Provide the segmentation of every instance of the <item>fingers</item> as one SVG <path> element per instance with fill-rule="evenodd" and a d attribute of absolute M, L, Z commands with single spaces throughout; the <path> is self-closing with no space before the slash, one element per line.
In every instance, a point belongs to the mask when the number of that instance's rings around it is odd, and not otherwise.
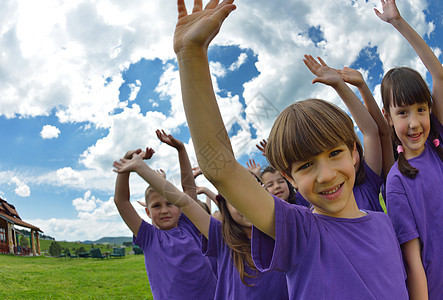
<path fill-rule="evenodd" d="M 226 0 L 217 6 L 217 9 L 219 9 L 215 12 L 211 18 L 213 18 L 218 20 L 221 22 L 223 22 L 228 16 L 232 11 L 236 9 L 236 6 L 233 4 L 234 0 Z"/>
<path fill-rule="evenodd" d="M 317 57 L 317 58 L 322 66 L 327 66 L 327 64 L 319 57 Z"/>
<path fill-rule="evenodd" d="M 212 9 L 216 7 L 218 5 L 219 1 L 220 0 L 211 0 L 211 2 L 210 0 L 206 6 L 205 5 L 205 10 L 208 9 Z"/>
<path fill-rule="evenodd" d="M 194 6 L 192 12 L 193 13 L 197 12 L 202 10 L 202 0 L 194 0 Z"/>
<path fill-rule="evenodd" d="M 177 0 L 178 19 L 180 19 L 186 16 L 187 16 L 187 12 L 184 0 Z"/>

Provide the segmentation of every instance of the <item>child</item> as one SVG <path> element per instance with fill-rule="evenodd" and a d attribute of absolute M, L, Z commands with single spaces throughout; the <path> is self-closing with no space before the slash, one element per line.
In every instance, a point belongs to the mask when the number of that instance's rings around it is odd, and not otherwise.
<path fill-rule="evenodd" d="M 207 52 L 210 42 L 217 34 L 224 20 L 235 8 L 232 1 L 225 0 L 221 3 L 210 1 L 203 10 L 201 1 L 195 1 L 193 13 L 188 16 L 184 1 L 178 1 L 179 18 L 174 37 L 174 47 L 178 61 L 184 106 L 199 165 L 205 175 L 225 198 L 254 225 L 252 236 L 252 253 L 254 261 L 259 270 L 279 270 L 286 274 L 290 299 L 407 299 L 407 293 L 400 250 L 389 217 L 379 212 L 363 212 L 359 210 L 352 192 L 355 178 L 355 146 L 356 138 L 352 121 L 345 113 L 329 103 L 319 100 L 309 100 L 293 104 L 280 115 L 272 129 L 266 154 L 272 165 L 278 168 L 313 206 L 312 210 L 285 202 L 271 195 L 261 187 L 245 168 L 236 161 L 219 110 L 211 82 Z M 344 99 L 352 92 L 339 76 L 333 75 L 330 83 Z"/>
<path fill-rule="evenodd" d="M 201 255 L 201 245 L 199 231 L 180 211 L 178 207 L 174 206 L 152 188 L 148 188 L 145 193 L 146 211 L 152 221 L 152 225 L 142 220 L 130 203 L 129 173 L 119 173 L 117 176 L 114 201 L 121 216 L 134 235 L 134 243 L 144 250 L 145 264 L 152 293 L 155 299 L 188 299 L 193 297 L 197 299 L 213 299 L 216 285 L 216 279 L 209 260 Z M 139 149 L 135 151 L 129 151 L 125 154 L 124 159 L 130 159 L 134 154 L 144 160 L 150 158 L 154 151 L 148 147 L 145 153 Z M 158 177 L 164 177 L 155 172 Z"/>
<path fill-rule="evenodd" d="M 196 226 L 204 236 L 202 250 L 207 256 L 217 258 L 217 283 L 215 299 L 288 299 L 288 291 L 284 274 L 276 271 L 271 271 L 262 273 L 258 272 L 253 263 L 250 248 L 250 241 L 252 224 L 232 206 L 221 197 L 216 197 L 224 221 L 220 222 L 211 217 L 194 201 L 186 194 L 179 191 L 170 183 L 153 171 L 143 161 L 142 156 L 135 153 L 130 160 L 126 158 L 114 163 L 115 171 L 122 175 L 128 172 L 135 171 L 144 179 L 159 193 L 180 208 Z M 206 299 L 201 296 L 196 299 Z M 190 295 L 184 295 L 190 299 Z"/>
<path fill-rule="evenodd" d="M 365 154 L 363 157 L 363 148 L 357 139 L 357 153 L 356 176 L 355 185 L 353 190 L 359 209 L 367 209 L 375 211 L 383 211 L 379 200 L 380 188 L 383 182 L 382 173 L 382 153 L 381 141 L 377 124 L 369 112 L 353 92 L 349 98 L 344 98 L 344 102 L 360 129 L 363 135 Z M 311 72 L 317 76 L 322 72 L 327 71 L 329 68 L 323 60 L 319 57 L 320 64 L 311 55 L 305 55 L 304 62 Z M 363 85 L 366 86 L 362 77 L 360 80 L 351 78 L 347 69 L 345 71 L 346 78 L 355 84 L 361 89 Z M 364 89 L 362 94 L 367 102 L 375 102 L 369 89 Z M 313 83 L 319 82 L 327 84 L 320 76 L 313 80 Z M 392 145 L 388 143 L 389 150 L 393 158 Z"/>
<path fill-rule="evenodd" d="M 297 198 L 296 193 L 293 187 L 287 179 L 282 176 L 280 172 L 278 172 L 271 166 L 267 166 L 261 173 L 261 178 L 265 188 L 268 192 L 277 197 L 289 203 L 294 204 L 310 207 L 310 204 L 302 197 Z"/>
<path fill-rule="evenodd" d="M 426 43 L 401 16 L 393 0 L 382 1 L 383 13 L 375 10 L 378 17 L 394 26 L 406 39 L 414 49 L 432 76 L 432 94 L 420 74 L 409 68 L 396 68 L 389 70 L 383 78 L 381 86 L 384 114 L 393 129 L 394 144 L 398 147 L 399 156 L 388 176 L 386 186 L 387 208 L 400 242 L 408 276 L 408 287 L 412 299 L 441 299 L 443 292 L 442 280 L 443 276 L 443 204 L 443 152 L 441 146 L 443 130 L 443 69 L 440 62 Z"/>

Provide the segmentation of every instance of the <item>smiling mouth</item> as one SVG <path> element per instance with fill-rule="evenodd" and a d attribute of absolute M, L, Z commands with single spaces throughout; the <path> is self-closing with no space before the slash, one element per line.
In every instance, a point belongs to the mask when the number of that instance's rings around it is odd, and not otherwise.
<path fill-rule="evenodd" d="M 407 136 L 409 137 L 413 140 L 417 140 L 421 137 L 422 133 L 421 131 L 420 133 L 410 134 Z"/>
<path fill-rule="evenodd" d="M 324 192 L 320 192 L 321 195 L 329 195 L 333 194 L 339 190 L 343 185 L 343 183 L 342 183 L 333 189 L 329 191 Z"/>

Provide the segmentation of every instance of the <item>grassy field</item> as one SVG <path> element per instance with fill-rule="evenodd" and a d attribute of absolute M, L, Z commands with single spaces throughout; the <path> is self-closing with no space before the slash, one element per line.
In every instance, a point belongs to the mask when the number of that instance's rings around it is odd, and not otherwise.
<path fill-rule="evenodd" d="M 43 257 L 25 257 L 5 255 L 0 255 L 0 299 L 47 299 L 51 298 L 62 299 L 153 299 L 150 291 L 145 269 L 143 255 L 128 255 L 124 258 L 98 260 L 89 258 L 85 259 L 74 259 Z"/>

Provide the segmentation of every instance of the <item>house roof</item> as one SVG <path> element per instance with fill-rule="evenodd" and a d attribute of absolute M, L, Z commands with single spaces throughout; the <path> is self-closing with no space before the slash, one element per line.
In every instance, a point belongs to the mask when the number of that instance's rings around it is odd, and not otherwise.
<path fill-rule="evenodd" d="M 14 224 L 28 228 L 33 229 L 39 232 L 43 232 L 42 230 L 37 227 L 22 220 L 19 216 L 15 208 L 12 204 L 8 204 L 6 201 L 1 198 L 0 199 L 0 218 L 5 220 L 10 223 Z"/>

